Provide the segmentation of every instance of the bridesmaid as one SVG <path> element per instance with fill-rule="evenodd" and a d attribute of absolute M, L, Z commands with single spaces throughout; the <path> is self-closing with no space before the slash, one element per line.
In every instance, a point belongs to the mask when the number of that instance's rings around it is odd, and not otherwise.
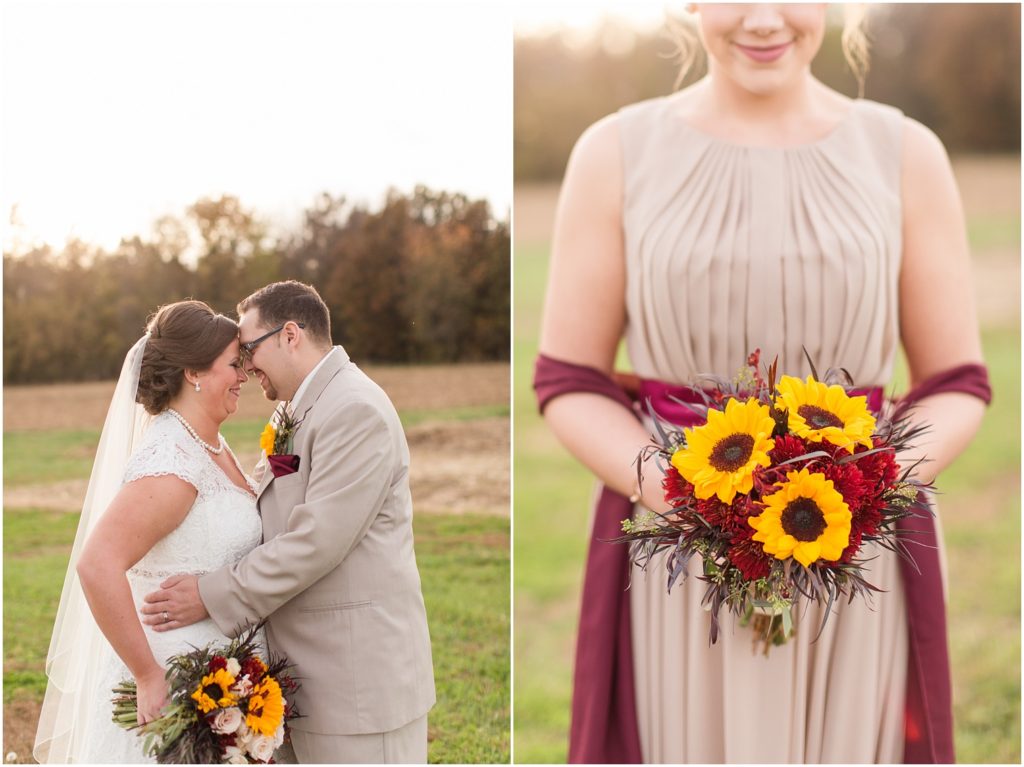
<path fill-rule="evenodd" d="M 570 762 L 940 762 L 953 760 L 951 702 L 942 581 L 941 534 L 930 519 L 922 523 L 935 548 L 914 547 L 921 576 L 883 552 L 869 572 L 872 582 L 888 591 L 873 602 L 841 606 L 818 641 L 806 630 L 766 658 L 752 655 L 750 636 L 723 616 L 723 640 L 708 647 L 708 617 L 700 607 L 701 585 L 694 576 L 668 596 L 662 578 L 635 575 L 628 593 L 625 549 L 597 541 L 614 536 L 633 502 L 661 511 L 667 510 L 656 481 L 637 487 L 633 461 L 651 432 L 611 377 L 617 346 L 623 337 L 639 378 L 687 386 L 706 373 L 730 377 L 756 346 L 794 376 L 809 373 L 800 348 L 806 346 L 819 368 L 844 365 L 860 386 L 885 386 L 901 340 L 910 369 L 915 418 L 931 425 L 918 475 L 927 481 L 951 463 L 974 436 L 990 396 L 973 302 L 963 211 L 946 152 L 933 132 L 890 107 L 845 97 L 814 79 L 809 68 L 825 36 L 824 4 L 701 4 L 694 8 L 708 62 L 708 76 L 680 93 L 630 106 L 588 128 L 570 157 L 557 211 L 550 274 L 535 383 L 544 415 L 557 437 L 605 484 L 592 533 L 578 638 Z M 821 613 L 813 605 L 800 618 L 817 627 Z M 861 50 L 856 29 L 849 29 L 847 50 Z"/>

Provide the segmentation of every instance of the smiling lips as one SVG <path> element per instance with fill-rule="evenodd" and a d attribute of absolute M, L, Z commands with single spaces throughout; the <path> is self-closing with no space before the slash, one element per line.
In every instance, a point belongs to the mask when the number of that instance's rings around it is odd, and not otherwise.
<path fill-rule="evenodd" d="M 749 58 L 758 63 L 770 63 L 775 61 L 781 57 L 791 46 L 793 42 L 788 42 L 777 45 L 756 47 L 744 45 L 737 43 L 733 44 Z"/>

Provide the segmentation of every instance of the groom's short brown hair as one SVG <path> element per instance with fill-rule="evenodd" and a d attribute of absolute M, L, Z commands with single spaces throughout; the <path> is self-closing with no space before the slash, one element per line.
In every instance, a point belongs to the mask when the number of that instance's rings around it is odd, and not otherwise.
<path fill-rule="evenodd" d="M 294 280 L 288 280 L 267 285 L 241 301 L 236 307 L 239 315 L 254 308 L 258 311 L 261 323 L 269 328 L 275 328 L 289 321 L 303 324 L 305 331 L 317 344 L 328 346 L 332 344 L 329 309 L 314 287 Z"/>

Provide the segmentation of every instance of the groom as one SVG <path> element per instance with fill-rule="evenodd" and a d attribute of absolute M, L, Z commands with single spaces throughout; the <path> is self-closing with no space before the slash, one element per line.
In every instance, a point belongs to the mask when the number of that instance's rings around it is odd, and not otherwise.
<path fill-rule="evenodd" d="M 239 303 L 239 337 L 247 370 L 258 379 L 268 400 L 289 400 L 291 414 L 299 421 L 290 451 L 299 461 L 293 472 L 268 467 L 257 494 L 265 542 L 235 564 L 199 577 L 177 575 L 145 599 L 146 622 L 158 629 L 165 622 L 176 628 L 210 616 L 225 634 L 234 635 L 242 625 L 267 618 L 267 638 L 270 650 L 287 655 L 302 683 L 294 699 L 301 716 L 291 725 L 294 754 L 301 763 L 426 763 L 427 753 L 426 714 L 435 701 L 430 642 L 413 545 L 408 446 L 397 414 L 387 395 L 350 360 L 341 346 L 332 347 L 328 308 L 314 288 L 294 281 L 270 284 Z"/>

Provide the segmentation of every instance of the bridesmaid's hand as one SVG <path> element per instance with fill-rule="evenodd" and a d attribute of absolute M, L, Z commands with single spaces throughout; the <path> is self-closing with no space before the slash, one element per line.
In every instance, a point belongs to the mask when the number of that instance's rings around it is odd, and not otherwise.
<path fill-rule="evenodd" d="M 662 515 L 669 515 L 673 507 L 665 500 L 665 494 L 659 481 L 652 476 L 648 476 L 643 484 L 642 491 L 638 502 L 643 506 Z"/>
<path fill-rule="evenodd" d="M 168 686 L 163 669 L 158 666 L 144 675 L 140 675 L 136 680 L 137 686 L 137 719 L 139 724 L 144 724 L 155 719 L 159 718 L 162 709 L 168 702 Z"/>

